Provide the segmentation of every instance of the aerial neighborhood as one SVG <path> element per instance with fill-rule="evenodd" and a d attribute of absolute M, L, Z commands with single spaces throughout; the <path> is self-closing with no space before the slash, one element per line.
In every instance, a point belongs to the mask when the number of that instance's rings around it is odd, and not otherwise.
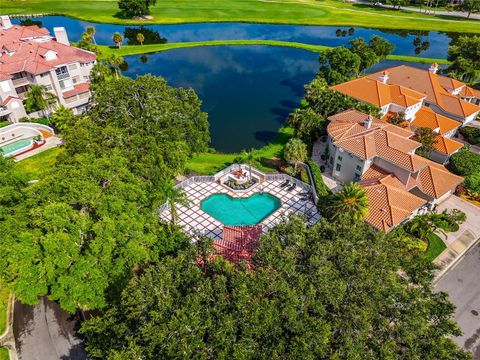
<path fill-rule="evenodd" d="M 447 1 L 388 0 L 384 3 L 331 0 L 271 3 L 258 0 L 214 2 L 157 3 L 147 0 L 61 2 L 5 0 L 0 9 L 0 298 L 0 360 L 125 359 L 480 359 L 480 281 L 480 6 L 475 0 Z"/>

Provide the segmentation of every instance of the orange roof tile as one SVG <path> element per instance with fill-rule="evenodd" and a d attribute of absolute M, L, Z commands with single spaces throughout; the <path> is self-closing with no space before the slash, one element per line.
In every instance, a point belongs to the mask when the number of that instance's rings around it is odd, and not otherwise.
<path fill-rule="evenodd" d="M 432 130 L 439 129 L 439 134 L 444 134 L 449 132 L 461 126 L 462 123 L 436 113 L 428 107 L 422 106 L 420 110 L 416 113 L 415 118 L 411 124 L 418 128 L 423 127 L 428 128 Z"/>
<path fill-rule="evenodd" d="M 439 135 L 435 136 L 436 141 L 433 145 L 433 148 L 439 152 L 443 153 L 444 154 L 451 155 L 460 149 L 464 146 L 464 144 L 458 141 Z"/>
<path fill-rule="evenodd" d="M 418 92 L 396 84 L 386 84 L 374 79 L 367 77 L 356 79 L 340 84 L 331 87 L 331 89 L 361 101 L 367 102 L 381 107 L 393 103 L 401 106 L 408 107 L 421 101 L 426 96 L 423 94 Z"/>
<path fill-rule="evenodd" d="M 427 203 L 426 200 L 410 193 L 398 186 L 399 181 L 392 175 L 388 175 L 375 183 L 363 184 L 369 201 L 369 212 L 365 220 L 376 228 L 386 232 L 390 231 L 392 228 L 411 216 L 414 212 Z"/>
<path fill-rule="evenodd" d="M 462 177 L 452 174 L 442 165 L 431 162 L 431 164 L 423 169 L 418 173 L 416 185 L 422 192 L 434 198 L 439 198 L 448 192 L 453 190 L 463 181 Z"/>
<path fill-rule="evenodd" d="M 471 115 L 480 110 L 480 107 L 465 101 L 450 93 L 454 90 L 457 90 L 466 84 L 448 77 L 436 74 L 429 71 L 405 65 L 402 65 L 388 69 L 389 75 L 387 83 L 399 85 L 406 88 L 414 90 L 426 96 L 426 101 L 437 105 L 444 111 L 463 118 Z M 371 80 L 378 80 L 383 73 L 383 71 L 368 75 Z"/>

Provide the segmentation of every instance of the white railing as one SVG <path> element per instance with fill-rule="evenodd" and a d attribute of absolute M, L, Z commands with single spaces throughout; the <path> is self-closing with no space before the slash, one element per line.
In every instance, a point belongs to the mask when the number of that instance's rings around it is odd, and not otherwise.
<path fill-rule="evenodd" d="M 21 122 L 17 123 L 11 124 L 1 128 L 0 129 L 1 132 L 6 132 L 10 130 L 16 129 L 16 128 L 24 126 L 28 127 L 39 128 L 46 130 L 52 133 L 53 134 L 55 134 L 54 129 L 46 125 L 38 123 L 26 122 Z"/>
<path fill-rule="evenodd" d="M 311 192 L 312 192 L 315 204 L 317 203 L 318 199 L 314 186 L 309 185 L 302 181 L 291 176 L 287 174 L 265 174 L 266 181 L 277 181 L 288 180 L 292 183 L 306 191 Z"/>

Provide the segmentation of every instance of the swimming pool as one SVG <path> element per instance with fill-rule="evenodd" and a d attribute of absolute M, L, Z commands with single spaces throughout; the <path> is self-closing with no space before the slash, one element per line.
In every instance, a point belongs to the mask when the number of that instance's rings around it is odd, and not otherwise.
<path fill-rule="evenodd" d="M 15 141 L 6 145 L 0 147 L 0 148 L 3 152 L 3 156 L 7 156 L 12 155 L 30 147 L 33 143 L 32 139 L 22 139 Z"/>
<path fill-rule="evenodd" d="M 256 225 L 281 207 L 281 202 L 278 198 L 268 193 L 257 193 L 248 198 L 233 198 L 226 194 L 214 194 L 203 200 L 200 207 L 204 211 L 225 225 L 230 226 L 239 226 Z"/>

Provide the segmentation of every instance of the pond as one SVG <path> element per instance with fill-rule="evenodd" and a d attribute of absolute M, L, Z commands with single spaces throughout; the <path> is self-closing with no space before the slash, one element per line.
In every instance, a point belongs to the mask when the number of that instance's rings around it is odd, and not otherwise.
<path fill-rule="evenodd" d="M 420 54 L 425 57 L 442 58 L 447 57 L 448 45 L 452 38 L 458 37 L 459 33 L 446 33 L 434 31 L 383 30 L 357 27 L 343 27 L 291 25 L 256 24 L 240 23 L 197 23 L 193 24 L 167 25 L 152 25 L 146 26 L 141 30 L 146 39 L 145 43 L 181 42 L 192 41 L 247 39 L 261 39 L 291 41 L 317 45 L 336 46 L 347 44 L 350 40 L 359 37 L 369 39 L 374 35 L 382 36 L 395 45 L 394 53 L 402 55 L 416 55 Z M 95 36 L 97 43 L 113 45 L 112 36 L 114 32 L 121 32 L 126 39 L 125 43 L 136 43 L 136 34 L 139 30 L 140 26 L 129 26 L 92 23 L 61 16 L 48 16 L 31 19 L 34 21 L 39 22 L 53 33 L 53 26 L 65 26 L 71 40 L 77 41 L 88 26 L 94 26 L 96 30 Z M 13 22 L 20 23 L 23 19 L 14 19 Z"/>
<path fill-rule="evenodd" d="M 318 54 L 299 49 L 281 47 L 259 46 L 219 46 L 178 49 L 147 55 L 129 56 L 125 58 L 129 67 L 122 74 L 132 77 L 148 73 L 163 76 L 173 86 L 192 87 L 203 102 L 202 109 L 208 113 L 213 147 L 221 152 L 231 152 L 260 147 L 272 141 L 286 118 L 299 104 L 304 92 L 304 86 L 314 78 L 318 68 Z M 384 61 L 370 70 L 373 71 L 402 64 L 396 61 Z M 429 67 L 416 63 L 411 66 Z"/>

